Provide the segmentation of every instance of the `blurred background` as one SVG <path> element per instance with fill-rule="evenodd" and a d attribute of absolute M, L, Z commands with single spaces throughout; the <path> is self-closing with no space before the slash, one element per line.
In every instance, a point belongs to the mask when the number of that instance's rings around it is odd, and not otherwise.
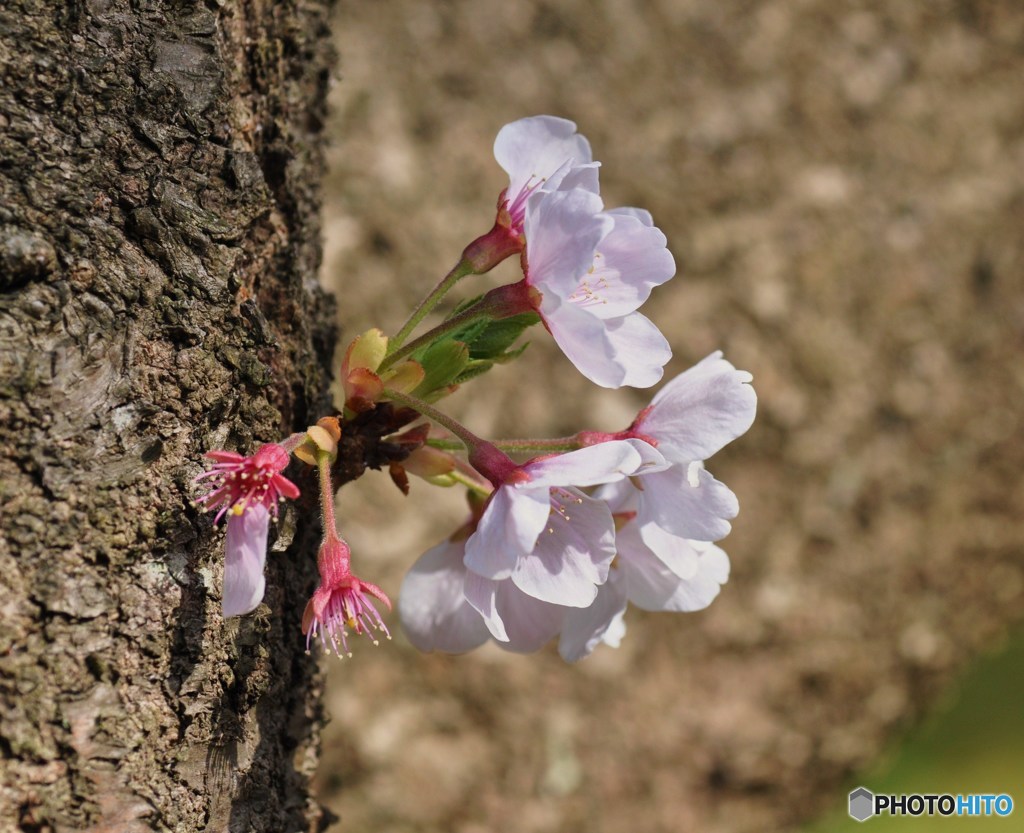
<path fill-rule="evenodd" d="M 628 613 L 625 643 L 567 667 L 552 649 L 524 658 L 488 646 L 467 656 L 419 655 L 400 634 L 377 650 L 361 644 L 352 660 L 331 660 L 319 798 L 341 817 L 332 831 L 706 831 L 827 830 L 849 826 L 845 793 L 860 782 L 873 789 L 1010 791 L 1020 806 L 1001 829 L 1023 829 L 1022 642 L 1010 638 L 1024 606 L 1024 445 L 1020 440 L 1024 377 L 1024 7 L 1017 0 L 840 2 L 825 0 L 571 0 L 548 2 L 380 0 L 340 4 L 335 22 L 342 77 L 332 92 L 331 169 L 326 189 L 324 282 L 339 298 L 340 321 L 348 338 L 375 324 L 392 332 L 471 240 L 491 227 L 496 197 L 507 181 L 490 154 L 495 134 L 504 123 L 541 112 L 572 118 L 593 144 L 606 204 L 645 206 L 668 237 L 680 273 L 644 307 L 674 345 L 668 379 L 715 349 L 754 376 L 760 411 L 753 429 L 707 464 L 740 498 L 741 512 L 724 544 L 733 576 L 711 609 L 691 615 Z M 525 355 L 446 400 L 446 406 L 484 436 L 560 436 L 583 428 L 620 430 L 653 392 L 597 389 L 583 379 L 538 328 Z M 396 596 L 406 568 L 464 519 L 462 496 L 417 482 L 404 499 L 383 474 L 371 473 L 339 494 L 339 518 L 360 572 Z M 451 303 L 516 276 L 509 263 L 498 274 L 460 285 Z"/>

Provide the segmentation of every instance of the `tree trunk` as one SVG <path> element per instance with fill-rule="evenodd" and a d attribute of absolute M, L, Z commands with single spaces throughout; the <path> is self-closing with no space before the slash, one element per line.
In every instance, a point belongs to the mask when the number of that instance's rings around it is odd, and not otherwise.
<path fill-rule="evenodd" d="M 309 527 L 284 519 L 268 559 L 266 603 L 253 616 L 224 622 L 220 612 L 223 537 L 190 503 L 205 449 L 247 450 L 305 426 L 325 411 L 334 309 L 317 287 L 320 139 L 331 54 L 326 34 L 329 0 L 167 0 L 7 0 L 0 11 L 0 687 L 0 741 L 3 759 L 0 830 L 127 832 L 140 830 L 287 831 L 317 828 L 323 815 L 306 788 L 318 756 L 320 678 L 299 634 L 300 613 L 316 577 Z"/>

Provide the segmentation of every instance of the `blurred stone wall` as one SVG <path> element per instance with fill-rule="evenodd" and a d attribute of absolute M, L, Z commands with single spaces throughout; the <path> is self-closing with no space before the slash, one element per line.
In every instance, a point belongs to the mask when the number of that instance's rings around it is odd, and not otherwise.
<path fill-rule="evenodd" d="M 333 166 L 328 190 L 325 282 L 338 293 L 341 321 L 349 336 L 374 324 L 394 332 L 413 303 L 445 272 L 468 241 L 488 228 L 504 177 L 490 155 L 494 135 L 505 122 L 542 112 L 573 118 L 594 145 L 607 204 L 646 206 L 667 235 L 681 269 L 644 309 L 673 342 L 672 375 L 715 349 L 753 374 L 761 405 L 754 429 L 708 464 L 740 497 L 742 511 L 724 545 L 733 560 L 732 580 L 708 612 L 684 616 L 628 613 L 626 642 L 569 668 L 552 652 L 521 658 L 490 648 L 459 658 L 419 655 L 402 639 L 331 667 L 321 796 L 343 818 L 336 830 L 441 831 L 759 831 L 788 828 L 843 798 L 847 779 L 923 709 L 972 656 L 998 645 L 1024 597 L 1021 407 L 1024 402 L 1024 95 L 1024 6 L 1017 2 L 654 1 L 527 3 L 382 1 L 344 4 L 336 21 L 343 76 L 333 94 Z M 474 429 L 492 436 L 556 436 L 583 428 L 620 429 L 651 393 L 594 389 L 538 331 L 524 358 L 446 400 Z M 405 568 L 462 520 L 461 498 L 417 483 L 406 500 L 379 474 L 342 490 L 338 510 L 360 571 L 395 595 Z M 494 284 L 479 278 L 457 297 Z"/>

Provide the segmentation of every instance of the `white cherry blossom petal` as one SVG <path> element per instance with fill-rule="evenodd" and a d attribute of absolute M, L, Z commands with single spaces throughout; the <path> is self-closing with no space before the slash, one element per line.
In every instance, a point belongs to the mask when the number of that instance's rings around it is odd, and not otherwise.
<path fill-rule="evenodd" d="M 496 137 L 494 145 L 494 155 L 499 165 L 508 173 L 510 180 L 507 195 L 511 201 L 527 187 L 536 187 L 547 182 L 549 187 L 556 187 L 550 181 L 551 177 L 568 162 L 577 166 L 592 162 L 591 148 L 586 138 L 576 132 L 576 124 L 568 119 L 543 115 L 521 119 L 503 126 Z"/>
<path fill-rule="evenodd" d="M 488 640 L 490 633 L 479 612 L 472 607 L 464 595 L 463 588 L 467 570 L 463 563 L 465 550 L 464 541 L 445 540 L 422 555 L 408 572 L 402 584 L 399 599 L 399 614 L 402 625 L 411 643 L 419 650 L 429 652 L 436 650 L 451 653 L 461 653 L 474 649 Z"/>
<path fill-rule="evenodd" d="M 524 593 L 516 587 L 512 581 L 507 580 L 499 582 L 496 594 L 496 607 L 504 623 L 508 639 L 498 643 L 500 648 L 519 653 L 530 653 L 539 650 L 558 634 L 562 627 L 566 612 L 566 608 L 556 605 L 545 603 Z"/>
<path fill-rule="evenodd" d="M 693 367 L 673 379 L 658 392 L 636 429 L 657 439 L 659 449 L 674 462 L 680 463 L 706 459 L 749 429 L 756 414 L 756 395 L 750 383 L 752 377 L 748 372 L 738 370 L 722 356 L 721 352 L 715 352 Z"/>
<path fill-rule="evenodd" d="M 518 559 L 532 550 L 547 521 L 549 502 L 545 489 L 518 489 L 504 485 L 494 493 L 479 522 L 477 529 L 466 543 L 465 564 L 469 569 L 482 576 L 495 580 L 508 577 Z"/>
<path fill-rule="evenodd" d="M 623 617 L 627 604 L 625 581 L 614 575 L 601 587 L 593 603 L 587 608 L 570 610 L 566 613 L 559 643 L 559 653 L 566 662 L 575 662 L 589 655 L 602 642 L 617 648 L 625 630 Z"/>
<path fill-rule="evenodd" d="M 552 507 L 547 528 L 540 536 L 532 553 L 518 560 L 510 579 L 524 593 L 546 602 L 572 607 L 587 607 L 597 594 L 597 587 L 607 579 L 609 566 L 615 554 L 614 527 L 610 511 L 604 502 L 587 496 L 575 489 L 552 490 Z"/>
<path fill-rule="evenodd" d="M 646 541 L 649 526 L 653 524 L 678 537 L 707 541 L 716 541 L 728 535 L 731 529 L 729 521 L 738 514 L 738 502 L 731 490 L 705 470 L 696 466 L 675 465 L 666 470 L 648 475 L 642 479 L 643 493 L 640 500 L 637 521 Z"/>
<path fill-rule="evenodd" d="M 666 238 L 661 231 L 624 209 L 607 212 L 614 220 L 614 227 L 599 243 L 591 271 L 582 278 L 578 287 L 570 297 L 575 303 L 587 306 L 593 314 L 602 319 L 621 317 L 637 310 L 649 297 L 653 288 L 666 282 L 674 276 L 676 269 L 674 258 L 666 247 Z"/>
<path fill-rule="evenodd" d="M 593 486 L 616 481 L 636 474 L 643 470 L 654 470 L 665 465 L 664 457 L 648 444 L 635 440 L 618 440 L 598 444 L 555 456 L 530 462 L 522 466 L 531 479 L 526 483 L 518 484 L 518 488 L 533 488 L 569 485 L 581 487 Z"/>
<path fill-rule="evenodd" d="M 580 187 L 568 190 L 552 192 L 542 191 L 534 193 L 528 200 L 524 224 L 526 239 L 527 283 L 545 295 L 552 293 L 559 297 L 569 295 L 578 284 L 580 278 L 593 264 L 596 247 L 614 225 L 612 218 L 600 212 L 603 205 L 599 196 Z"/>
<path fill-rule="evenodd" d="M 507 642 L 509 638 L 503 621 L 497 610 L 497 592 L 499 587 L 503 582 L 488 579 L 467 570 L 464 578 L 463 591 L 467 601 L 481 616 L 488 630 L 494 639 L 501 642 Z"/>
<path fill-rule="evenodd" d="M 624 371 L 620 385 L 642 388 L 654 385 L 662 378 L 665 365 L 672 356 L 671 347 L 656 325 L 640 313 L 636 312 L 621 318 L 605 321 L 605 337 L 610 344 L 613 363 Z"/>

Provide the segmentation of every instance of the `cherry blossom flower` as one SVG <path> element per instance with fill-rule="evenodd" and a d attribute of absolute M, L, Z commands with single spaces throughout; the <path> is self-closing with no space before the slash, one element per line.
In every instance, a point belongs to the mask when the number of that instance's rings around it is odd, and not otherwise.
<path fill-rule="evenodd" d="M 631 438 L 644 440 L 657 448 L 672 465 L 633 482 L 615 485 L 601 494 L 605 499 L 626 501 L 631 493 L 636 501 L 637 523 L 645 543 L 671 567 L 679 569 L 678 562 L 688 550 L 679 540 L 718 541 L 731 531 L 730 521 L 739 511 L 735 495 L 704 468 L 704 460 L 747 431 L 756 413 L 756 397 L 749 372 L 739 371 L 717 351 L 666 384 L 627 430 L 618 433 L 580 432 L 580 441 L 590 444 Z"/>
<path fill-rule="evenodd" d="M 598 586 L 605 581 L 614 551 L 614 524 L 606 502 L 585 495 L 579 488 L 613 482 L 665 465 L 663 457 L 644 441 L 625 440 L 604 443 L 565 454 L 538 458 L 498 475 L 482 470 L 496 485 L 475 530 L 466 541 L 465 565 L 482 578 L 494 580 L 508 579 L 527 596 L 561 605 L 587 607 L 594 599 Z"/>
<path fill-rule="evenodd" d="M 543 189 L 548 192 L 562 189 L 581 188 L 597 194 L 599 190 L 598 171 L 599 163 L 592 161 L 591 148 L 586 138 L 576 132 L 576 123 L 562 118 L 542 115 L 521 119 L 505 125 L 499 132 L 494 143 L 494 157 L 509 176 L 509 185 L 500 193 L 496 220 L 491 230 L 471 243 L 463 252 L 463 261 L 469 265 L 472 274 L 483 274 L 508 257 L 522 251 L 525 243 L 524 221 L 530 196 Z"/>
<path fill-rule="evenodd" d="M 228 512 L 238 516 L 254 505 L 262 505 L 276 516 L 278 509 L 278 503 L 285 498 L 294 499 L 299 496 L 299 489 L 280 473 L 289 465 L 290 455 L 281 445 L 272 443 L 261 446 L 253 455 L 246 457 L 235 452 L 218 450 L 207 452 L 206 457 L 215 461 L 215 465 L 197 478 L 196 482 L 209 481 L 210 491 L 196 501 L 199 506 L 208 511 L 219 510 L 215 518 L 215 524 Z"/>
<path fill-rule="evenodd" d="M 280 500 L 298 498 L 299 489 L 280 473 L 289 463 L 289 454 L 281 445 L 267 444 L 248 457 L 229 451 L 210 451 L 206 456 L 216 462 L 213 468 L 198 477 L 197 482 L 208 481 L 209 492 L 197 500 L 197 505 L 207 510 L 218 510 L 214 523 L 227 514 L 227 532 L 225 538 L 225 566 L 222 599 L 223 616 L 227 617 L 247 614 L 256 608 L 262 600 L 265 588 L 264 569 L 270 517 L 277 515 Z"/>
<path fill-rule="evenodd" d="M 666 247 L 666 239 L 646 211 L 624 208 L 600 214 L 600 198 L 581 189 L 532 197 L 527 212 L 526 284 L 540 297 L 536 307 L 562 351 L 589 380 L 604 387 L 648 387 L 659 381 L 672 350 L 658 328 L 636 309 L 648 299 L 652 289 L 674 277 L 675 261 Z M 603 233 L 592 244 L 598 229 Z"/>
<path fill-rule="evenodd" d="M 453 536 L 420 556 L 407 575 L 400 590 L 399 611 L 403 628 L 413 645 L 420 650 L 462 654 L 491 640 L 507 651 L 531 654 L 559 636 L 559 651 L 565 660 L 572 663 L 590 654 L 599 643 L 617 647 L 625 632 L 623 618 L 628 602 L 646 611 L 697 611 L 709 605 L 728 577 L 729 565 L 725 553 L 713 545 L 700 542 L 687 542 L 694 556 L 689 575 L 683 578 L 669 570 L 641 540 L 635 521 L 627 521 L 617 535 L 615 560 L 606 583 L 602 584 L 590 605 L 580 608 L 544 602 L 524 593 L 511 579 L 489 580 L 469 571 L 465 564 L 466 541 L 472 530 L 472 522 Z"/>
<path fill-rule="evenodd" d="M 525 219 L 526 245 L 523 282 L 492 290 L 489 296 L 502 315 L 536 310 L 561 349 L 583 375 L 601 387 L 647 387 L 659 381 L 672 350 L 654 323 L 637 311 L 655 287 L 672 278 L 676 268 L 664 236 L 653 224 L 649 213 L 629 207 L 605 212 L 599 195 L 578 187 L 552 192 L 541 190 L 529 197 Z"/>
<path fill-rule="evenodd" d="M 577 133 L 577 124 L 564 118 L 542 115 L 520 119 L 501 128 L 494 143 L 494 153 L 496 160 L 509 176 L 509 185 L 503 193 L 502 206 L 508 213 L 511 229 L 515 233 L 522 233 L 528 198 L 541 187 L 550 192 L 556 190 L 571 173 L 573 187 L 585 187 L 597 194 L 597 163 L 593 162 L 590 144 L 585 137 Z"/>
<path fill-rule="evenodd" d="M 377 641 L 372 632 L 381 632 L 390 640 L 390 632 L 370 597 L 375 597 L 391 610 L 391 603 L 386 594 L 376 585 L 363 581 L 352 575 L 350 568 L 350 549 L 344 541 L 329 534 L 318 552 L 318 565 L 321 582 L 306 606 L 302 622 L 302 631 L 307 637 L 307 651 L 314 637 L 319 636 L 324 647 L 330 646 L 338 656 L 352 656 L 347 642 L 348 628 L 358 635 L 365 634 L 376 645 Z"/>

